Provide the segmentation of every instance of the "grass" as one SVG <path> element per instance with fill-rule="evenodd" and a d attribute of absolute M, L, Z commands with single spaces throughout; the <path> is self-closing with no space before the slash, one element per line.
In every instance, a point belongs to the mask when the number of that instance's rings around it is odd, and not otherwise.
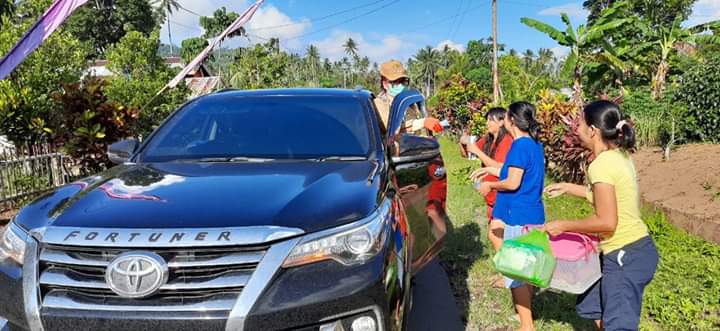
<path fill-rule="evenodd" d="M 441 141 L 446 169 L 449 175 L 448 198 L 448 212 L 451 224 L 445 249 L 441 256 L 468 330 L 512 330 L 518 327 L 508 290 L 491 288 L 491 284 L 496 276 L 491 260 L 493 252 L 487 238 L 487 224 L 484 201 L 466 178 L 470 170 L 478 166 L 476 162 L 462 158 L 455 143 L 443 137 Z M 720 246 L 706 242 L 671 226 L 662 214 L 647 209 L 643 216 L 660 251 L 661 261 L 654 280 L 647 289 L 644 299 L 641 330 L 720 330 Z M 570 294 L 559 294 L 545 291 L 537 294 L 533 303 L 537 330 L 594 330 L 592 324 L 578 317 L 574 310 L 575 296 Z M 582 199 L 562 197 L 546 200 L 547 219 L 574 219 L 584 217 L 592 211 L 591 206 Z"/>

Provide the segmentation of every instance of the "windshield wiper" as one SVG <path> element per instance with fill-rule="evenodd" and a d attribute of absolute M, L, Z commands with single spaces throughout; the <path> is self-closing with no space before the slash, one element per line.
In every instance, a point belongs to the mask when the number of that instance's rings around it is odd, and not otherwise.
<path fill-rule="evenodd" d="M 193 163 L 191 162 L 204 163 L 222 163 L 245 162 L 259 162 L 257 163 L 273 161 L 276 159 L 268 158 L 259 158 L 240 156 L 235 157 L 209 157 L 193 159 L 180 159 L 175 162 L 186 162 Z"/>
<path fill-rule="evenodd" d="M 326 157 L 321 157 L 309 159 L 310 160 L 319 162 L 334 161 L 367 161 L 368 159 L 367 157 L 359 156 L 324 156 Z"/>

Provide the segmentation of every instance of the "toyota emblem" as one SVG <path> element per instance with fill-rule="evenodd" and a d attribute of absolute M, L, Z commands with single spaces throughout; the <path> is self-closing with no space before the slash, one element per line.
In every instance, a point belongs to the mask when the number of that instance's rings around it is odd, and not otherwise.
<path fill-rule="evenodd" d="M 156 292 L 168 281 L 168 266 L 164 259 L 155 253 L 147 252 L 127 252 L 116 257 L 109 265 L 106 270 L 105 278 L 107 284 L 112 291 L 122 297 L 131 298 L 141 298 L 149 296 Z"/>

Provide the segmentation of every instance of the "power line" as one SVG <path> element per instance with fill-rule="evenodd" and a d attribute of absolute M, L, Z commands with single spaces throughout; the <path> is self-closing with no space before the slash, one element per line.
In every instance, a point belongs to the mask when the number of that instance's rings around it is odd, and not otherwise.
<path fill-rule="evenodd" d="M 270 29 L 274 29 L 286 27 L 290 26 L 301 25 L 307 24 L 309 20 L 309 22 L 325 20 L 325 19 L 337 16 L 358 9 L 368 7 L 387 0 L 379 0 L 368 3 L 332 13 L 328 14 L 327 15 L 309 19 L 305 21 L 297 23 L 291 23 L 272 26 L 259 27 L 252 29 L 254 31 Z"/>
<path fill-rule="evenodd" d="M 331 29 L 338 26 L 343 25 L 374 13 L 394 4 L 402 0 L 394 0 L 382 6 L 363 13 L 359 15 L 350 18 L 342 22 L 335 24 L 319 29 L 297 36 L 290 38 L 285 39 L 285 41 L 293 40 L 298 39 L 324 31 Z"/>
<path fill-rule="evenodd" d="M 408 30 L 404 31 L 405 33 L 418 31 L 419 30 L 442 23 L 451 19 L 457 18 L 457 17 L 461 15 L 461 13 L 457 13 L 459 14 L 450 15 L 439 19 L 418 27 Z M 479 9 L 487 5 L 487 3 L 482 5 L 481 5 L 469 8 L 469 9 L 464 12 L 468 13 Z"/>
<path fill-rule="evenodd" d="M 453 32 L 458 22 L 457 18 L 461 15 L 463 6 L 464 6 L 465 2 L 465 0 L 461 0 L 457 8 L 456 14 L 455 14 L 453 22 L 450 24 L 450 28 L 447 35 L 447 39 L 450 39 L 453 34 Z"/>

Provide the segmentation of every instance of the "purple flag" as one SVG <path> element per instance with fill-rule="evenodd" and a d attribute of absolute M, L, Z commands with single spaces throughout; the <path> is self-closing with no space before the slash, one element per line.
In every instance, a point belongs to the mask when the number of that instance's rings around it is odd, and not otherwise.
<path fill-rule="evenodd" d="M 20 40 L 11 50 L 7 55 L 0 60 L 0 81 L 8 75 L 31 53 L 60 26 L 73 11 L 87 2 L 89 0 L 56 0 L 45 13 Z"/>
<path fill-rule="evenodd" d="M 207 58 L 214 48 L 227 36 L 237 30 L 250 20 L 264 0 L 258 0 L 250 7 L 219 35 L 199 54 L 174 78 L 166 85 L 166 88 L 174 88 L 181 82 L 192 69 L 196 67 Z"/>

